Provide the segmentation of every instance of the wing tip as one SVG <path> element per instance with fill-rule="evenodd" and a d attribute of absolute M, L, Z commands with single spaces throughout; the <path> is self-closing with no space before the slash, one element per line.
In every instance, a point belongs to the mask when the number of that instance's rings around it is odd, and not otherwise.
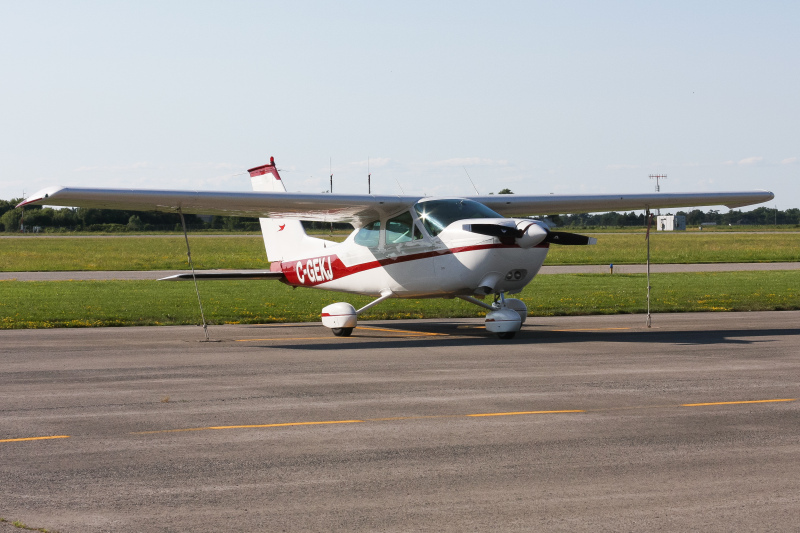
<path fill-rule="evenodd" d="M 65 188 L 61 186 L 55 186 L 42 189 L 31 195 L 20 203 L 16 205 L 17 208 L 29 205 L 41 205 L 49 198 Z"/>

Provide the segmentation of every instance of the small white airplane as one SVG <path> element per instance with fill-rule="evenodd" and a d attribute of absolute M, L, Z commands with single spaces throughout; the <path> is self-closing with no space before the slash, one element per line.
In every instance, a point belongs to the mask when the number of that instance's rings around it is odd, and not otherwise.
<path fill-rule="evenodd" d="M 272 157 L 269 164 L 249 169 L 254 192 L 230 192 L 52 187 L 39 191 L 18 206 L 42 205 L 259 217 L 270 267 L 269 272 L 200 274 L 196 277 L 216 279 L 277 279 L 292 286 L 309 287 L 374 296 L 375 300 L 358 310 L 344 301 L 324 307 L 321 313 L 322 323 L 338 336 L 350 336 L 361 313 L 389 298 L 459 298 L 487 309 L 485 328 L 503 338 L 512 338 L 527 318 L 527 308 L 521 300 L 505 296 L 519 293 L 539 272 L 551 244 L 574 245 L 595 244 L 595 239 L 572 233 L 551 231 L 544 222 L 523 218 L 505 218 L 516 214 L 542 215 L 722 205 L 732 208 L 769 201 L 775 196 L 769 191 L 581 196 L 577 195 L 436 197 L 288 193 Z M 300 221 L 348 222 L 356 229 L 341 243 L 308 236 Z M 192 279 L 191 273 L 164 279 Z M 491 294 L 493 303 L 481 301 Z"/>

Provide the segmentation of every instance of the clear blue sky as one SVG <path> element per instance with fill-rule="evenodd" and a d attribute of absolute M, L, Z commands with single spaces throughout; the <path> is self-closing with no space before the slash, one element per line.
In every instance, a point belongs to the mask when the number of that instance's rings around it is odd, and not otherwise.
<path fill-rule="evenodd" d="M 482 194 L 508 187 L 516 193 L 640 193 L 654 190 L 649 173 L 667 174 L 662 192 L 770 189 L 777 195 L 769 207 L 800 207 L 800 2 L 465 2 L 273 2 L 141 1 L 55 2 L 1 0 L 0 5 L 0 198 L 8 199 L 52 185 L 250 190 L 244 170 L 275 157 L 290 191 L 327 191 L 330 160 L 334 175 L 334 192 L 365 192 L 368 157 L 374 192 L 385 193 L 474 194 L 464 167 Z"/>

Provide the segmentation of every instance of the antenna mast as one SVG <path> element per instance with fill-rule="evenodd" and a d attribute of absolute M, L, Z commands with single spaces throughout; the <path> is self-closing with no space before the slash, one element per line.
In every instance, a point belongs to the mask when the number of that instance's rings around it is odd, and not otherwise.
<path fill-rule="evenodd" d="M 656 183 L 655 192 L 660 192 L 660 188 L 659 179 L 664 179 L 668 178 L 666 174 L 652 174 L 648 176 L 651 179 L 656 179 Z"/>
<path fill-rule="evenodd" d="M 330 187 L 329 191 L 332 195 L 333 191 L 333 182 L 332 163 L 332 156 L 329 160 L 330 181 Z"/>
<path fill-rule="evenodd" d="M 655 179 L 656 183 L 655 192 L 660 192 L 660 188 L 659 179 L 666 179 L 668 175 L 664 174 L 652 174 L 648 176 L 651 179 Z M 656 209 L 657 213 L 660 217 L 660 209 Z"/>
<path fill-rule="evenodd" d="M 467 170 L 466 167 L 463 167 L 468 178 L 468 179 L 472 185 L 476 193 L 476 194 L 480 196 L 480 194 L 477 188 L 469 175 Z"/>
<path fill-rule="evenodd" d="M 371 181 L 370 164 L 369 156 L 368 158 L 368 194 L 371 194 Z"/>

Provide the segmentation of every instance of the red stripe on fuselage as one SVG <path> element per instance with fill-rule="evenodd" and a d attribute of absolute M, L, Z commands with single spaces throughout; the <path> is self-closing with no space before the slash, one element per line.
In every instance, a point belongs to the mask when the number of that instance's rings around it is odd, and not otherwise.
<path fill-rule="evenodd" d="M 288 283 L 292 285 L 303 286 L 315 286 L 330 281 L 343 278 L 358 273 L 400 263 L 431 258 L 438 256 L 490 249 L 499 249 L 520 248 L 515 245 L 493 244 L 485 244 L 459 247 L 437 251 L 432 251 L 406 255 L 361 263 L 347 267 L 336 255 L 332 255 L 294 261 L 282 261 L 281 268 Z M 534 248 L 550 248 L 548 243 L 538 245 Z"/>

